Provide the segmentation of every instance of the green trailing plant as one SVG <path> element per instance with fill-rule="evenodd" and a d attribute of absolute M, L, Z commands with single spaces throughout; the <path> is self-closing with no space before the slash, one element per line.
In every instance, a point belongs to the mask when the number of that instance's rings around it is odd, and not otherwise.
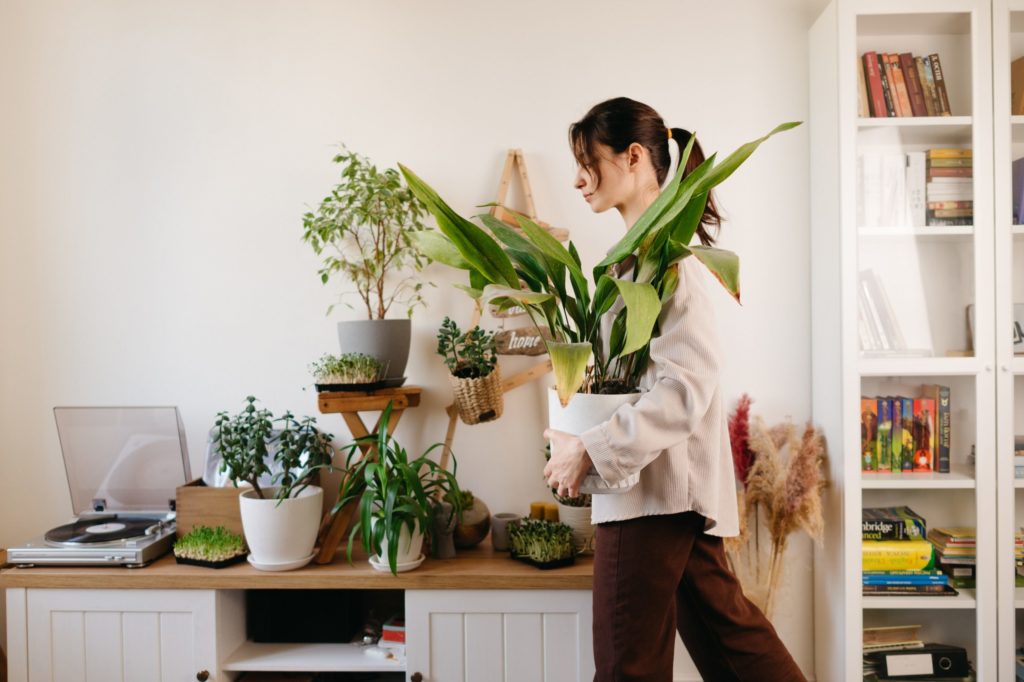
<path fill-rule="evenodd" d="M 175 542 L 173 550 L 176 557 L 198 561 L 215 562 L 225 561 L 246 553 L 246 549 L 242 535 L 232 532 L 221 526 L 214 528 L 206 526 L 197 526 Z"/>
<path fill-rule="evenodd" d="M 386 371 L 385 366 L 376 358 L 360 353 L 345 353 L 339 356 L 325 353 L 320 359 L 310 364 L 309 369 L 318 384 L 353 384 L 372 383 L 381 379 Z"/>
<path fill-rule="evenodd" d="M 403 446 L 384 427 L 373 434 L 357 439 L 346 448 L 345 471 L 334 513 L 350 502 L 358 500 L 357 518 L 349 534 L 347 557 L 351 564 L 354 538 L 361 533 L 362 545 L 367 554 L 381 556 L 383 543 L 387 542 L 387 560 L 392 573 L 398 572 L 396 563 L 400 534 L 403 527 L 414 533 L 417 525 L 423 533 L 432 526 L 433 504 L 434 499 L 446 499 L 453 505 L 452 514 L 460 514 L 462 497 L 454 471 L 457 466 L 453 455 L 453 472 L 448 472 L 428 456 L 443 444 L 437 443 L 431 446 L 420 456 L 412 460 Z M 381 415 L 380 424 L 388 425 L 393 406 L 390 401 Z M 363 448 L 371 448 L 368 456 L 362 456 Z"/>
<path fill-rule="evenodd" d="M 592 499 L 590 494 L 582 493 L 574 497 L 563 496 L 559 495 L 556 488 L 551 488 L 551 494 L 557 502 L 563 505 L 571 507 L 592 507 Z M 544 449 L 545 461 L 550 460 L 551 454 L 551 448 L 549 442 Z"/>
<path fill-rule="evenodd" d="M 562 560 L 575 556 L 575 548 L 572 535 L 572 530 L 567 524 L 536 519 L 523 519 L 508 525 L 509 545 L 514 556 L 528 558 L 539 563 L 545 563 Z"/>
<path fill-rule="evenodd" d="M 478 325 L 463 334 L 456 323 L 446 316 L 437 335 L 438 342 L 437 353 L 442 356 L 451 374 L 460 378 L 479 378 L 489 375 L 494 369 L 497 363 L 497 351 L 494 334 L 483 330 Z"/>
<path fill-rule="evenodd" d="M 463 489 L 457 492 L 451 491 L 445 494 L 444 500 L 462 511 L 470 510 L 474 508 L 475 498 L 472 491 Z"/>
<path fill-rule="evenodd" d="M 217 414 L 213 442 L 222 458 L 220 471 L 225 472 L 236 487 L 241 481 L 250 484 L 259 498 L 266 499 L 266 491 L 259 485 L 259 479 L 272 472 L 268 464 L 268 454 L 276 440 L 276 448 L 272 460 L 281 468 L 271 479 L 277 490 L 274 498 L 280 501 L 297 495 L 310 484 L 319 469 L 330 468 L 335 451 L 331 434 L 319 431 L 316 427 L 316 419 L 308 416 L 299 421 L 289 411 L 276 420 L 268 409 L 257 407 L 258 399 L 249 395 L 241 412 L 231 416 L 226 410 Z M 275 432 L 275 421 L 281 427 Z"/>
<path fill-rule="evenodd" d="M 738 256 L 730 251 L 692 243 L 705 208 L 708 193 L 732 174 L 767 138 L 800 124 L 793 122 L 780 125 L 766 135 L 743 145 L 718 164 L 714 154 L 683 177 L 693 144 L 693 137 L 682 151 L 676 176 L 592 272 L 593 288 L 586 276 L 577 249 L 570 240 L 567 248 L 527 216 L 513 212 L 522 231 L 516 231 L 488 214 L 478 216 L 490 233 L 455 212 L 430 186 L 406 166 L 398 164 L 411 190 L 435 217 L 440 231 L 416 232 L 414 239 L 429 259 L 469 272 L 469 286 L 461 286 L 472 296 L 502 307 L 523 306 L 536 326 L 547 325 L 553 337 L 544 341 L 554 369 L 558 394 L 564 406 L 576 392 L 621 393 L 636 391 L 648 361 L 650 339 L 658 333 L 657 323 L 663 304 L 672 296 L 678 284 L 677 262 L 694 256 L 709 269 L 737 301 L 740 297 Z M 625 304 L 613 320 L 607 340 L 601 338 L 600 320 L 620 297 Z M 631 278 L 620 278 L 610 269 L 634 254 L 637 259 Z"/>
<path fill-rule="evenodd" d="M 315 210 L 303 214 L 303 238 L 323 260 L 318 274 L 324 284 L 337 274 L 350 282 L 365 308 L 369 319 L 384 319 L 394 305 L 404 306 L 409 317 L 416 307 L 424 304 L 421 294 L 423 284 L 417 274 L 427 262 L 411 240 L 411 236 L 428 229 L 422 223 L 425 208 L 403 183 L 398 171 L 391 168 L 380 171 L 366 158 L 343 147 L 332 161 L 341 166 L 340 180 Z M 328 307 L 329 315 L 335 306 Z"/>

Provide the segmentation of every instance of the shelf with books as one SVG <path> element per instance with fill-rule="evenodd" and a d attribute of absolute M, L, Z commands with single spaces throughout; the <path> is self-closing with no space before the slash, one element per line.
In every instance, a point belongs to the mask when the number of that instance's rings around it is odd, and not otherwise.
<path fill-rule="evenodd" d="M 972 489 L 976 487 L 976 483 L 973 471 L 966 467 L 952 467 L 950 473 L 903 473 L 881 472 L 862 472 L 861 487 L 867 490 L 881 490 L 885 489 L 896 490 L 929 489 Z"/>
<path fill-rule="evenodd" d="M 870 145 L 907 145 L 922 146 L 969 145 L 972 138 L 972 118 L 968 116 L 931 116 L 929 117 L 898 117 L 886 118 L 864 117 L 858 118 L 859 143 Z"/>
<path fill-rule="evenodd" d="M 863 608 L 875 610 L 894 609 L 903 610 L 926 609 L 974 609 L 976 605 L 975 592 L 969 589 L 961 589 L 957 595 L 932 597 L 926 596 L 909 596 L 905 597 L 887 596 L 862 596 Z"/>

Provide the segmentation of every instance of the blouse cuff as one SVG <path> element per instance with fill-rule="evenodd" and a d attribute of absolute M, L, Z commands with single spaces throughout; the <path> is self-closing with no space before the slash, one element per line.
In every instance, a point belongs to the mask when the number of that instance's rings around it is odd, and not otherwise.
<path fill-rule="evenodd" d="M 599 476 L 610 485 L 618 483 L 626 477 L 617 465 L 614 449 L 604 432 L 603 424 L 599 424 L 579 434 L 579 437 L 583 443 Z"/>

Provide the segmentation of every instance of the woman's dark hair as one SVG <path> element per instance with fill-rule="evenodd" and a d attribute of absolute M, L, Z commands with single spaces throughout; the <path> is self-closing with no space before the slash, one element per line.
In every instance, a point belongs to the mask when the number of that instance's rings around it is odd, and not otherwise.
<path fill-rule="evenodd" d="M 669 147 L 668 129 L 660 115 L 650 106 L 625 97 L 618 97 L 594 105 L 582 119 L 572 124 L 569 129 L 570 146 L 578 164 L 594 175 L 599 187 L 601 179 L 596 160 L 596 144 L 608 145 L 616 154 L 624 152 L 634 142 L 641 144 L 648 150 L 660 188 L 669 174 L 671 162 Z M 713 193 L 709 192 L 705 209 L 696 233 L 703 244 L 710 246 L 716 239 L 708 230 L 713 227 L 717 236 L 722 220 Z M 695 139 L 683 176 L 691 172 L 705 160 L 703 150 Z M 681 153 L 692 135 L 688 130 L 671 127 L 672 136 L 677 142 Z"/>

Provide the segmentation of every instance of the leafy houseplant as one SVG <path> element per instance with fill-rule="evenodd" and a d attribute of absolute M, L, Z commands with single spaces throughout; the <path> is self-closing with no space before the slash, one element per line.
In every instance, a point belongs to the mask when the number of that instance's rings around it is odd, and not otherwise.
<path fill-rule="evenodd" d="M 738 301 L 739 297 L 739 262 L 735 253 L 691 243 L 702 218 L 709 192 L 727 178 L 770 136 L 799 125 L 795 122 L 781 125 L 765 136 L 741 146 L 718 165 L 714 154 L 682 178 L 693 144 L 693 136 L 683 150 L 675 178 L 593 271 L 594 290 L 587 281 L 577 249 L 571 241 L 567 248 L 527 217 L 516 215 L 522 232 L 516 231 L 489 215 L 479 216 L 494 237 L 457 213 L 425 182 L 405 166 L 398 164 L 412 191 L 436 218 L 440 232 L 418 232 L 413 237 L 431 259 L 469 272 L 469 294 L 503 306 L 521 305 L 536 325 L 546 324 L 554 338 L 545 341 L 553 367 L 560 401 L 564 407 L 578 390 L 587 393 L 626 393 L 636 391 L 647 364 L 650 340 L 657 331 L 657 322 L 663 302 L 673 295 L 679 280 L 675 264 L 691 255 L 703 263 Z M 600 321 L 620 296 L 625 306 L 615 316 L 608 339 L 602 339 Z M 619 278 L 609 269 L 635 254 L 637 259 L 632 278 Z"/>
<path fill-rule="evenodd" d="M 491 421 L 500 417 L 503 411 L 503 397 L 500 370 L 497 364 L 497 351 L 493 333 L 484 331 L 478 325 L 464 334 L 450 318 L 445 317 L 437 336 L 438 341 L 437 352 L 444 360 L 449 370 L 449 380 L 454 392 L 456 405 L 461 419 L 468 424 Z"/>
<path fill-rule="evenodd" d="M 523 519 L 517 522 L 510 523 L 508 529 L 509 541 L 512 557 L 524 560 L 541 568 L 552 568 L 573 563 L 575 553 L 571 528 L 563 523 L 532 519 Z"/>
<path fill-rule="evenodd" d="M 323 355 L 320 359 L 310 364 L 310 370 L 313 375 L 317 385 L 344 385 L 371 384 L 375 383 L 384 377 L 386 369 L 380 361 L 373 357 L 360 353 L 344 353 L 339 356 L 328 354 Z"/>
<path fill-rule="evenodd" d="M 405 449 L 388 432 L 385 427 L 376 433 L 357 439 L 347 447 L 346 465 L 335 512 L 350 502 L 358 500 L 357 519 L 350 532 L 347 553 L 348 560 L 352 562 L 352 549 L 356 534 L 361 532 L 363 549 L 372 557 L 387 558 L 387 565 L 392 573 L 397 573 L 398 565 L 417 559 L 420 555 L 424 531 L 432 526 L 433 500 L 450 495 L 454 514 L 461 512 L 460 490 L 454 474 L 442 468 L 428 456 L 440 443 L 433 445 L 417 458 L 411 460 Z M 393 406 L 390 402 L 383 412 L 379 424 L 388 425 Z M 368 455 L 356 460 L 357 453 L 362 453 L 361 445 L 373 448 Z"/>
<path fill-rule="evenodd" d="M 320 432 L 315 425 L 315 418 L 307 417 L 299 421 L 289 411 L 276 420 L 268 409 L 257 408 L 255 397 L 249 396 L 242 411 L 234 416 L 222 411 L 218 414 L 213 441 L 222 458 L 221 468 L 236 486 L 241 482 L 249 483 L 253 489 L 242 492 L 239 499 L 243 531 L 251 552 L 250 561 L 258 568 L 269 570 L 285 570 L 303 565 L 311 559 L 319 525 L 323 494 L 322 489 L 311 484 L 319 469 L 330 467 L 334 452 L 330 434 Z M 270 475 L 273 485 L 268 488 L 261 486 L 260 478 Z M 267 460 L 273 450 L 272 461 L 279 470 L 273 474 Z M 282 427 L 275 432 L 274 422 Z"/>
<path fill-rule="evenodd" d="M 242 536 L 231 532 L 222 526 L 212 528 L 205 526 L 197 526 L 175 542 L 173 552 L 177 562 L 219 568 L 232 564 L 244 558 L 246 551 Z"/>
<path fill-rule="evenodd" d="M 381 357 L 393 377 L 402 377 L 407 359 L 411 326 L 409 320 L 415 308 L 424 304 L 421 294 L 423 284 L 417 275 L 427 261 L 413 243 L 412 236 L 426 230 L 422 222 L 424 207 L 402 182 L 402 178 L 395 169 L 378 170 L 367 158 L 343 148 L 332 160 L 341 167 L 340 181 L 314 210 L 303 215 L 303 238 L 323 260 L 318 274 L 325 285 L 333 276 L 340 276 L 351 284 L 364 307 L 368 318 L 362 322 L 339 322 L 339 341 L 343 352 L 354 351 Z M 403 307 L 407 319 L 383 321 L 394 307 Z"/>

